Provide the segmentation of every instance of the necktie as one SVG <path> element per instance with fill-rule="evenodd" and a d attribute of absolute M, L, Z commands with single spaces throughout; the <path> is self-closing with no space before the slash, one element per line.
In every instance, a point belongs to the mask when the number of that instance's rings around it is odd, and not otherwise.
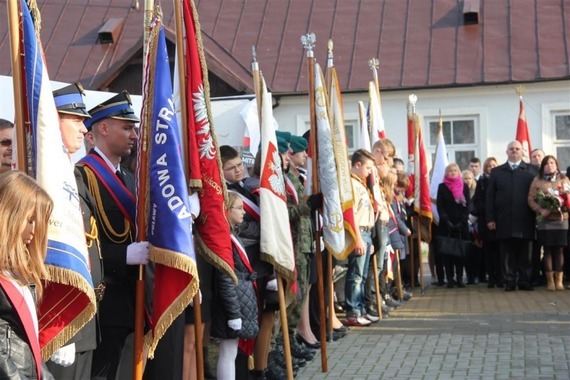
<path fill-rule="evenodd" d="M 516 170 L 518 167 L 518 165 L 517 164 L 513 164 L 512 166 L 512 170 Z"/>
<path fill-rule="evenodd" d="M 117 170 L 115 173 L 115 174 L 124 186 L 125 183 L 122 175 L 120 170 Z"/>

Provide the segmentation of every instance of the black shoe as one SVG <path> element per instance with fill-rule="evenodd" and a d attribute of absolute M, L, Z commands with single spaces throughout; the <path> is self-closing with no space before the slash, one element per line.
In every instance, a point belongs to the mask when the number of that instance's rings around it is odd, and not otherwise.
<path fill-rule="evenodd" d="M 466 286 L 464 282 L 460 281 L 457 283 L 457 287 L 460 288 L 465 288 Z"/>
<path fill-rule="evenodd" d="M 441 287 L 445 285 L 446 284 L 444 280 L 438 280 L 437 282 L 437 286 Z"/>
<path fill-rule="evenodd" d="M 295 333 L 295 337 L 298 342 L 303 344 L 308 347 L 314 349 L 320 349 L 321 347 L 321 343 L 317 341 L 316 343 L 312 344 L 307 342 L 302 336 L 297 333 L 296 335 Z"/>
<path fill-rule="evenodd" d="M 491 289 L 494 288 L 495 288 L 495 283 L 490 281 L 489 283 L 488 281 L 487 288 Z"/>
<path fill-rule="evenodd" d="M 332 341 L 336 341 L 340 339 L 345 337 L 346 336 L 346 332 L 337 332 L 333 330 L 332 335 Z M 330 342 L 331 340 L 331 335 L 327 336 L 327 341 Z"/>
<path fill-rule="evenodd" d="M 534 288 L 529 284 L 519 284 L 518 288 L 522 291 L 534 291 Z"/>
<path fill-rule="evenodd" d="M 408 301 L 413 297 L 413 293 L 412 292 L 404 291 L 403 294 L 403 301 Z"/>
<path fill-rule="evenodd" d="M 287 380 L 287 375 L 286 371 L 282 368 L 276 365 L 271 365 L 273 366 L 268 366 L 267 370 L 265 374 L 267 380 Z"/>
<path fill-rule="evenodd" d="M 451 282 L 450 281 L 447 285 L 447 288 L 450 289 L 454 288 L 454 284 Z"/>
<path fill-rule="evenodd" d="M 291 339 L 290 342 L 291 355 L 296 358 L 300 358 L 309 361 L 313 359 L 315 355 L 315 351 L 314 350 L 303 345 L 299 343 L 294 339 Z"/>
<path fill-rule="evenodd" d="M 513 284 L 509 284 L 505 285 L 505 291 L 507 292 L 511 292 L 516 290 L 516 286 Z"/>
<path fill-rule="evenodd" d="M 250 371 L 250 379 L 253 380 L 267 380 L 266 373 L 267 373 L 267 369 L 263 370 L 254 370 Z"/>
<path fill-rule="evenodd" d="M 347 326 L 342 326 L 339 328 L 334 328 L 333 331 L 337 332 L 346 333 L 350 328 Z"/>

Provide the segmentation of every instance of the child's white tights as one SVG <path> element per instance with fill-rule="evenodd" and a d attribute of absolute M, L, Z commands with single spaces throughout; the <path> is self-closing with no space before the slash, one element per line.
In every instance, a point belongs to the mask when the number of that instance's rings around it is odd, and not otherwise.
<path fill-rule="evenodd" d="M 238 344 L 238 339 L 222 339 L 220 343 L 219 352 L 219 356 L 217 364 L 217 380 L 235 380 L 235 360 L 237 356 Z"/>

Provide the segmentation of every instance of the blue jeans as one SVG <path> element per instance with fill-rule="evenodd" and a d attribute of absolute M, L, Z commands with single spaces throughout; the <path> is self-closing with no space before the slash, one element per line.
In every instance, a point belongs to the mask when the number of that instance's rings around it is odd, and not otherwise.
<path fill-rule="evenodd" d="M 366 313 L 365 290 L 365 286 L 370 258 L 372 241 L 371 232 L 361 232 L 361 235 L 366 245 L 366 253 L 360 256 L 355 254 L 353 251 L 348 257 L 348 269 L 345 282 L 345 309 L 347 317 L 358 317 Z"/>

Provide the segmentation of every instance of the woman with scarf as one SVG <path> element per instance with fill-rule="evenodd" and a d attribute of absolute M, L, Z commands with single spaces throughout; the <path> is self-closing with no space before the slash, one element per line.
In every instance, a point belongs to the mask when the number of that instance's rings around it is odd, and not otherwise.
<path fill-rule="evenodd" d="M 464 184 L 460 169 L 457 164 L 453 163 L 446 166 L 444 181 L 438 186 L 437 201 L 437 208 L 440 219 L 438 230 L 438 235 L 446 237 L 449 236 L 465 240 L 469 240 L 468 220 L 470 196 L 468 186 Z M 463 280 L 464 258 L 450 255 L 446 255 L 445 260 L 447 283 L 447 288 L 452 288 L 456 285 L 461 288 L 465 287 Z"/>
<path fill-rule="evenodd" d="M 544 252 L 543 260 L 547 282 L 547 291 L 564 290 L 563 281 L 563 275 L 564 259 L 563 250 L 568 244 L 568 200 L 570 188 L 570 180 L 560 172 L 556 158 L 551 155 L 546 155 L 541 163 L 538 176 L 533 179 L 528 196 L 528 203 L 530 207 L 537 215 L 537 235 L 539 243 L 543 246 Z M 539 194 L 541 198 L 551 195 L 552 199 L 557 195 L 561 198 L 559 208 L 548 207 L 546 201 L 539 201 Z"/>

